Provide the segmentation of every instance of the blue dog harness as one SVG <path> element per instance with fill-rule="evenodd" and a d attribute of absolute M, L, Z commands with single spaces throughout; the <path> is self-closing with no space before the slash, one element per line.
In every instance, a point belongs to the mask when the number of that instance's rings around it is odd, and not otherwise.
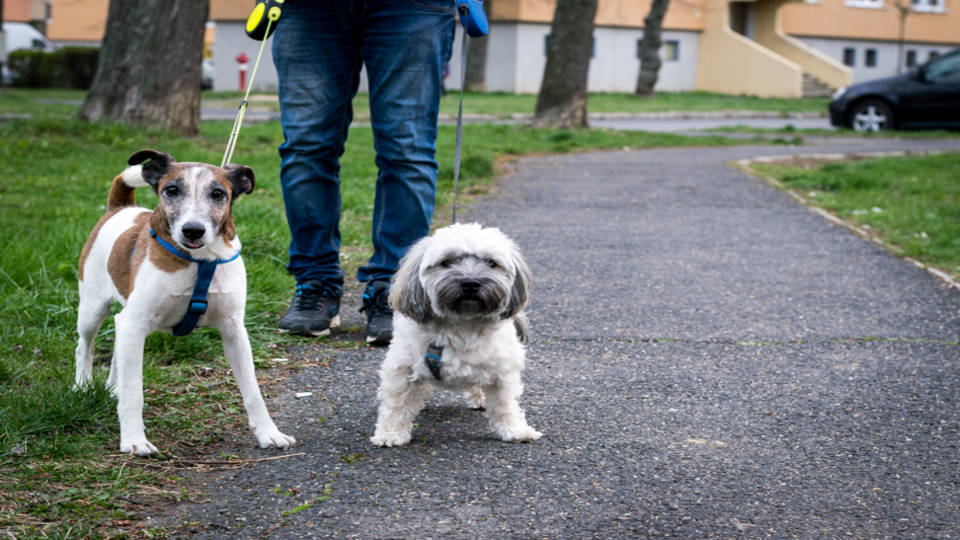
<path fill-rule="evenodd" d="M 432 375 L 439 381 L 442 381 L 441 370 L 441 359 L 443 350 L 442 346 L 435 345 L 431 343 L 428 347 L 427 351 L 424 357 L 425 362 Z"/>
<path fill-rule="evenodd" d="M 218 259 L 211 261 L 194 259 L 188 254 L 184 253 L 157 235 L 151 227 L 149 234 L 153 238 L 170 253 L 182 259 L 198 264 L 197 280 L 192 294 L 188 309 L 183 319 L 173 327 L 172 331 L 174 336 L 184 336 L 189 334 L 193 331 L 202 315 L 207 311 L 207 294 L 215 271 L 218 265 L 230 262 L 238 258 L 240 254 L 239 250 L 230 259 Z"/>

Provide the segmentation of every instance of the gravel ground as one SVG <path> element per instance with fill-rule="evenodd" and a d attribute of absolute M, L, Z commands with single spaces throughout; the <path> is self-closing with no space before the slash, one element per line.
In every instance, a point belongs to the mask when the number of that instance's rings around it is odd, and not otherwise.
<path fill-rule="evenodd" d="M 730 161 L 757 156 L 797 153 L 960 148 L 960 141 L 877 140 L 833 139 L 823 146 L 625 151 L 533 158 L 514 163 L 496 195 L 469 207 L 466 219 L 500 227 L 522 246 L 535 277 L 530 315 L 532 331 L 523 401 L 530 423 L 545 435 L 533 444 L 505 444 L 492 436 L 481 413 L 464 408 L 454 394 L 436 393 L 419 418 L 411 445 L 397 449 L 374 448 L 368 441 L 375 423 L 376 372 L 385 350 L 306 343 L 292 353 L 308 363 L 273 391 L 272 410 L 281 429 L 300 440 L 291 457 L 196 476 L 204 495 L 160 518 L 178 536 L 210 538 L 654 537 L 960 537 L 960 295 L 931 276 L 797 205 L 786 195 L 729 166 Z M 242 433 L 234 453 L 253 458 L 284 454 L 252 447 L 250 434 Z M 360 324 L 358 293 L 353 289 L 343 304 L 348 323 Z M 311 398 L 294 399 L 297 391 L 313 391 Z"/>

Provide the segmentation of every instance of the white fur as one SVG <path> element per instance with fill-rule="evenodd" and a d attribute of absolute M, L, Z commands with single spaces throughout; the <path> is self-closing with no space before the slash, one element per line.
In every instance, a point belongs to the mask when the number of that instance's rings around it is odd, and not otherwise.
<path fill-rule="evenodd" d="M 484 407 L 492 428 L 502 440 L 523 442 L 537 440 L 542 434 L 528 425 L 518 400 L 522 392 L 521 374 L 525 366 L 525 349 L 519 338 L 515 321 L 526 302 L 526 290 L 529 285 L 526 267 L 515 245 L 497 229 L 458 224 L 440 230 L 412 247 L 394 278 L 390 298 L 395 310 L 393 338 L 380 371 L 378 420 L 371 442 L 381 446 L 400 446 L 410 441 L 414 419 L 435 387 L 463 392 L 468 405 L 474 408 Z M 482 313 L 457 313 L 453 307 L 440 301 L 437 289 L 442 281 L 451 277 L 488 280 L 500 301 Z M 425 355 L 430 344 L 442 346 L 441 370 L 442 380 L 436 379 L 425 362 Z M 450 257 L 458 261 L 446 267 L 439 263 Z M 492 269 L 489 260 L 499 263 Z M 474 261 L 489 261 L 485 265 Z"/>
<path fill-rule="evenodd" d="M 125 184 L 132 188 L 147 186 L 147 184 L 143 177 L 142 170 L 142 165 L 133 165 L 124 170 L 121 174 Z"/>
<path fill-rule="evenodd" d="M 80 337 L 76 351 L 75 388 L 87 384 L 92 378 L 93 341 L 109 311 L 111 300 L 120 302 L 124 308 L 115 316 L 116 338 L 108 383 L 118 398 L 121 452 L 145 455 L 157 452 L 157 448 L 147 439 L 142 414 L 144 405 L 142 374 L 144 340 L 153 331 L 169 331 L 182 319 L 193 290 L 197 273 L 196 263 L 176 272 L 165 272 L 153 265 L 147 257 L 133 278 L 134 288 L 127 300 L 119 294 L 107 270 L 107 259 L 117 238 L 134 224 L 134 218 L 147 209 L 131 207 L 120 211 L 103 224 L 83 267 L 84 278 L 79 284 L 78 332 Z M 208 307 L 197 326 L 213 326 L 219 329 L 225 353 L 240 390 L 251 428 L 260 446 L 286 448 L 295 443 L 295 439 L 280 432 L 270 417 L 258 386 L 248 337 L 244 324 L 246 289 L 246 276 L 242 257 L 231 262 L 219 265 L 208 292 Z M 240 245 L 236 238 L 231 240 L 229 251 L 220 237 L 199 250 L 189 250 L 195 258 L 229 258 Z M 126 184 L 136 186 L 140 166 L 128 168 L 122 175 Z M 150 241 L 148 251 L 164 250 L 156 241 Z"/>

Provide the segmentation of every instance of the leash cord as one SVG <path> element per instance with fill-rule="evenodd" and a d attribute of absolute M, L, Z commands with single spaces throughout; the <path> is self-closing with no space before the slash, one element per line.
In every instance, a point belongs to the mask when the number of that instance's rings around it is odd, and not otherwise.
<path fill-rule="evenodd" d="M 459 100 L 456 130 L 454 157 L 454 183 L 453 190 L 452 221 L 453 225 L 457 223 L 457 201 L 462 149 L 463 100 L 467 59 L 469 36 L 464 28 L 461 43 L 461 55 Z"/>
<path fill-rule="evenodd" d="M 231 132 L 220 167 L 223 168 L 229 163 L 232 157 L 240 129 L 242 125 L 248 103 L 248 99 L 253 85 L 253 81 L 258 69 L 261 58 L 269 35 L 270 28 L 273 23 L 273 19 L 268 18 L 263 40 L 260 47 L 242 100 Z"/>

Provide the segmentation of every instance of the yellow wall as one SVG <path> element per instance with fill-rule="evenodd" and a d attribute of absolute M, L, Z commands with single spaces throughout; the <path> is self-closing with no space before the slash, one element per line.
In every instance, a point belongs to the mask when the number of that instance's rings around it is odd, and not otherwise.
<path fill-rule="evenodd" d="M 80 41 L 99 42 L 103 36 L 107 16 L 108 6 L 108 0 L 51 0 L 51 18 L 47 27 L 47 37 L 54 41 Z"/>
<path fill-rule="evenodd" d="M 755 13 L 754 38 L 757 43 L 788 60 L 800 66 L 804 73 L 815 77 L 832 88 L 838 88 L 850 84 L 852 80 L 852 71 L 840 62 L 794 38 L 784 33 L 782 29 L 783 11 L 793 0 L 758 0 L 754 3 Z"/>
<path fill-rule="evenodd" d="M 896 40 L 898 35 L 898 16 L 891 0 L 886 0 L 883 9 L 854 8 L 845 5 L 845 0 L 821 0 L 816 5 L 803 2 L 790 3 L 782 8 L 783 31 L 791 35 L 887 40 Z M 109 0 L 51 0 L 52 19 L 48 28 L 48 37 L 53 40 L 99 41 L 102 37 Z M 918 42 L 960 43 L 960 10 L 951 4 L 960 0 L 948 0 L 948 10 L 943 14 L 923 13 L 910 13 L 906 28 L 906 40 Z M 555 0 L 494 0 L 492 20 L 550 23 L 556 4 Z M 606 26 L 641 27 L 650 5 L 650 0 L 600 0 L 595 24 Z M 703 30 L 712 5 L 706 0 L 675 0 L 671 4 L 664 21 L 664 27 L 673 30 Z M 252 2 L 233 0 L 211 0 L 210 20 L 246 20 Z M 4 0 L 5 20 L 21 20 L 16 18 L 34 0 Z"/>
<path fill-rule="evenodd" d="M 899 12 L 895 7 L 894 0 L 884 0 L 884 6 L 879 9 L 859 8 L 847 6 L 844 0 L 820 0 L 820 4 L 809 4 L 805 2 L 794 3 L 784 6 L 782 13 L 783 29 L 786 33 L 799 36 L 840 37 L 855 39 L 884 40 L 897 40 L 899 32 Z M 905 40 L 915 42 L 946 43 L 960 43 L 960 6 L 956 0 L 947 0 L 947 10 L 943 13 L 922 13 L 910 12 L 907 18 Z"/>
<path fill-rule="evenodd" d="M 802 93 L 802 70 L 800 66 L 730 29 L 728 0 L 710 0 L 706 26 L 700 37 L 699 53 L 697 69 L 697 86 L 699 90 L 736 94 L 745 94 L 766 97 L 800 97 Z"/>
<path fill-rule="evenodd" d="M 29 22 L 43 18 L 42 10 L 38 10 L 34 0 L 3 0 L 2 20 L 6 22 Z"/>
<path fill-rule="evenodd" d="M 556 4 L 556 0 L 494 0 L 491 20 L 534 22 L 549 24 L 552 20 Z M 643 27 L 643 20 L 650 8 L 650 0 L 599 0 L 595 24 L 602 26 L 635 27 Z M 703 28 L 703 10 L 704 0 L 672 1 L 664 20 L 664 27 L 676 30 L 699 30 Z"/>

